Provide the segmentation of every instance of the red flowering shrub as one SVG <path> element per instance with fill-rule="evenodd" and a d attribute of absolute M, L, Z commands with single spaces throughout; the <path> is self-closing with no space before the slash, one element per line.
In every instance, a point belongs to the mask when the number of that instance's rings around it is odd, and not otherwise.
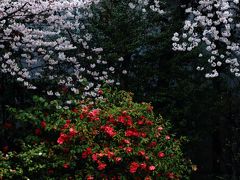
<path fill-rule="evenodd" d="M 55 109 L 56 105 L 59 106 L 59 102 L 55 101 L 48 103 L 39 97 L 34 107 L 24 111 L 15 111 L 17 119 L 24 121 L 27 125 L 33 127 L 25 129 L 27 133 L 20 151 L 8 153 L 3 156 L 9 170 L 4 173 L 16 178 L 20 176 L 29 178 L 44 177 L 50 177 L 54 178 L 65 177 L 75 179 L 187 179 L 189 173 L 188 162 L 185 161 L 182 154 L 180 141 L 176 139 L 174 135 L 169 134 L 170 125 L 161 118 L 154 115 L 151 105 L 146 103 L 134 103 L 130 94 L 122 91 L 103 92 L 104 99 L 96 101 L 93 105 L 90 100 L 77 102 L 68 109 Z M 14 169 L 19 171 L 14 174 L 9 171 Z M 14 160 L 14 163 L 10 161 Z"/>

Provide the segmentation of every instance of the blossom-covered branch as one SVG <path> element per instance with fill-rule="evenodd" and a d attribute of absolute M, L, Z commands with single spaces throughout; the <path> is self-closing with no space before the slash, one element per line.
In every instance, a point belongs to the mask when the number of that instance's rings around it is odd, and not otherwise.
<path fill-rule="evenodd" d="M 190 14 L 185 22 L 183 29 L 183 33 L 179 35 L 179 33 L 175 33 L 172 39 L 173 41 L 173 50 L 178 51 L 190 51 L 199 46 L 205 47 L 199 55 L 201 57 L 206 56 L 211 68 L 211 73 L 207 69 L 206 78 L 217 77 L 220 72 L 219 70 L 221 66 L 229 66 L 230 71 L 236 76 L 240 76 L 239 67 L 239 57 L 240 53 L 239 38 L 240 33 L 239 28 L 240 28 L 239 13 L 239 0 L 200 0 L 196 8 L 189 7 L 185 12 Z M 204 70 L 205 67 L 200 67 L 200 66 L 196 68 L 199 70 Z"/>

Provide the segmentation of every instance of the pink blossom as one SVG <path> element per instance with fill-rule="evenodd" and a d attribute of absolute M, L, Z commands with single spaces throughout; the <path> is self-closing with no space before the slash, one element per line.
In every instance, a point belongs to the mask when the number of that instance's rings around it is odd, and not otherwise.
<path fill-rule="evenodd" d="M 149 170 L 152 171 L 156 170 L 155 169 L 155 166 L 151 165 L 150 167 L 149 165 Z"/>

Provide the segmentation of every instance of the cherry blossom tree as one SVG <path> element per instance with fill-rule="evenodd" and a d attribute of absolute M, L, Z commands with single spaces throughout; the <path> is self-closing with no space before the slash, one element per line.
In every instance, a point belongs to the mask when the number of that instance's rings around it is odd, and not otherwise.
<path fill-rule="evenodd" d="M 110 78 L 110 74 L 115 72 L 115 68 L 109 65 L 107 61 L 102 59 L 101 55 L 102 47 L 97 47 L 92 43 L 93 35 L 89 33 L 86 27 L 87 19 L 92 17 L 91 6 L 99 4 L 99 0 L 35 0 L 31 1 L 25 0 L 2 0 L 0 6 L 0 59 L 1 73 L 6 73 L 16 77 L 17 81 L 21 82 L 29 89 L 36 89 L 37 85 L 33 82 L 38 79 L 44 79 L 53 84 L 57 84 L 54 89 L 50 88 L 46 88 L 47 95 L 51 95 L 60 96 L 59 86 L 70 90 L 76 94 L 84 92 L 83 96 L 96 96 L 103 82 L 106 83 L 114 83 L 114 80 Z M 159 13 L 164 14 L 160 7 L 160 2 L 156 0 L 151 3 L 147 0 L 138 0 L 136 1 L 129 1 L 129 6 L 131 9 L 140 10 L 145 13 L 147 8 Z M 124 60 L 120 56 L 119 61 Z M 125 74 L 125 70 L 121 71 Z"/>
<path fill-rule="evenodd" d="M 203 58 L 206 57 L 208 62 L 211 66 L 202 65 L 198 66 L 196 70 L 206 70 L 205 78 L 210 78 L 217 77 L 223 68 L 229 67 L 231 73 L 238 77 L 240 76 L 239 67 L 239 62 L 240 48 L 239 46 L 240 34 L 239 4 L 239 0 L 199 0 L 195 7 L 187 8 L 185 12 L 188 14 L 187 19 L 184 24 L 183 31 L 182 33 L 175 33 L 172 39 L 173 41 L 173 50 L 178 51 L 190 51 L 199 46 L 202 52 L 198 56 Z"/>
<path fill-rule="evenodd" d="M 1 73 L 8 73 L 14 76 L 28 88 L 33 89 L 37 88 L 33 82 L 39 78 L 46 78 L 50 81 L 56 83 L 61 86 L 65 86 L 75 93 L 79 95 L 79 88 L 75 88 L 81 86 L 87 91 L 94 87 L 95 91 L 90 91 L 91 95 L 95 96 L 95 92 L 100 88 L 100 84 L 94 84 L 91 80 L 100 81 L 112 81 L 108 78 L 107 71 L 113 71 L 114 67 L 105 67 L 106 71 L 100 72 L 95 70 L 97 65 L 106 66 L 107 62 L 102 60 L 100 53 L 102 48 L 88 46 L 93 36 L 86 31 L 84 23 L 85 19 L 92 16 L 91 12 L 87 10 L 94 3 L 98 3 L 98 0 L 90 0 L 82 1 L 78 0 L 72 1 L 56 0 L 52 1 L 38 0 L 29 1 L 27 0 L 20 0 L 16 1 L 10 0 L 3 0 L 0 5 L 0 57 Z M 58 91 L 49 90 L 47 93 L 51 95 L 61 96 Z"/>

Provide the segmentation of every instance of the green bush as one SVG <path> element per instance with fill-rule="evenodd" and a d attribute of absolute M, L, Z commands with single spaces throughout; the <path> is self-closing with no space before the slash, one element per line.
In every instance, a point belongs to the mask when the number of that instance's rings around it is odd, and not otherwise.
<path fill-rule="evenodd" d="M 153 113 L 151 105 L 146 103 L 133 103 L 131 94 L 123 91 L 109 90 L 105 90 L 103 94 L 104 98 L 96 101 L 93 104 L 90 99 L 84 101 L 76 100 L 69 106 L 64 108 L 56 108 L 63 104 L 60 100 L 48 101 L 38 97 L 34 97 L 35 104 L 30 108 L 23 110 L 10 109 L 15 118 L 21 124 L 16 127 L 15 131 L 21 130 L 21 137 L 15 139 L 18 145 L 13 149 L 9 151 L 6 150 L 1 153 L 1 160 L 3 167 L 1 167 L 1 176 L 6 179 L 10 178 L 15 179 L 90 179 L 181 179 L 187 179 L 190 171 L 189 167 L 190 163 L 184 159 L 181 149 L 181 142 L 184 138 L 177 139 L 173 134 L 169 134 L 170 126 L 169 122 L 164 121 L 161 116 L 157 117 Z M 13 128 L 5 128 L 5 131 L 13 131 Z"/>

